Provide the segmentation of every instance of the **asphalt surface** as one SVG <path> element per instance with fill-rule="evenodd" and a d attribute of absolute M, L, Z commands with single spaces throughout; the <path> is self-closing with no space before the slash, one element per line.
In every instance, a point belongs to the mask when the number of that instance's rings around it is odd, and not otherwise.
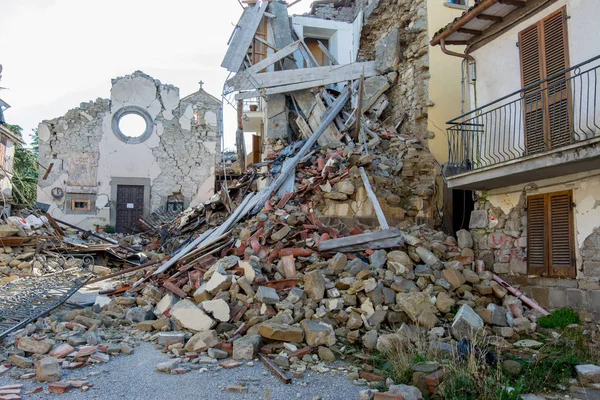
<path fill-rule="evenodd" d="M 174 375 L 156 372 L 155 364 L 170 360 L 167 356 L 154 348 L 152 344 L 143 343 L 130 355 L 121 355 L 104 364 L 90 366 L 74 371 L 63 370 L 62 380 L 75 379 L 84 379 L 95 385 L 86 392 L 73 388 L 65 394 L 51 394 L 46 391 L 47 385 L 43 385 L 44 391 L 36 394 L 24 395 L 27 390 L 40 386 L 35 380 L 15 380 L 10 377 L 14 370 L 9 371 L 0 377 L 0 386 L 9 384 L 20 383 L 24 384 L 23 399 L 58 399 L 62 400 L 95 399 L 129 399 L 133 400 L 142 399 L 230 399 L 241 400 L 250 399 L 283 400 L 320 398 L 324 400 L 344 400 L 359 399 L 359 391 L 368 387 L 354 385 L 339 371 L 328 373 L 316 373 L 308 370 L 303 378 L 294 380 L 288 385 L 282 383 L 271 374 L 262 363 L 255 361 L 253 366 L 243 365 L 237 368 L 216 370 L 216 366 L 208 366 L 209 371 L 203 373 L 193 370 L 181 375 Z M 226 392 L 224 388 L 230 385 L 242 385 L 248 387 L 248 393 L 236 393 Z"/>

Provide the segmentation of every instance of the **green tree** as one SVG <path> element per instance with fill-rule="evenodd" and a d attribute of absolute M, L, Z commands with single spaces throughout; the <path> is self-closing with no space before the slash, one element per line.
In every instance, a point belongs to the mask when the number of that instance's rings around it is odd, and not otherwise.
<path fill-rule="evenodd" d="M 36 200 L 37 196 L 38 169 L 37 162 L 37 155 L 34 149 L 24 147 L 19 144 L 15 144 L 15 150 L 12 181 L 13 187 L 13 201 L 18 204 L 32 205 Z M 22 128 L 17 125 L 6 124 L 5 127 L 22 139 Z"/>

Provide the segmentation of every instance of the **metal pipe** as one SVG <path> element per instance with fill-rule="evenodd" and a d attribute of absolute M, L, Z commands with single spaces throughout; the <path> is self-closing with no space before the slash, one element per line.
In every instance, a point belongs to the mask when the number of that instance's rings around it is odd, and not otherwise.
<path fill-rule="evenodd" d="M 494 282 L 495 281 L 510 292 L 516 297 L 524 302 L 525 304 L 539 312 L 546 317 L 550 313 L 547 311 L 532 300 L 526 296 L 521 292 L 506 282 L 496 275 L 494 273 L 493 278 Z"/>

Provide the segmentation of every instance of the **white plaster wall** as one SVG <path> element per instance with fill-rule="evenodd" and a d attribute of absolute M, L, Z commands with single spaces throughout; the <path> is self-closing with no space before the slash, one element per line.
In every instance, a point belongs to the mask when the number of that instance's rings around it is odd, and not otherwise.
<path fill-rule="evenodd" d="M 573 200 L 575 204 L 574 214 L 575 244 L 578 268 L 581 264 L 581 258 L 579 254 L 579 250 L 585 240 L 600 224 L 600 169 L 578 174 L 544 180 L 536 181 L 537 189 L 525 191 L 527 196 L 569 190 L 573 190 Z M 495 207 L 500 207 L 507 215 L 518 203 L 524 187 L 511 187 L 490 191 L 485 198 Z"/>
<path fill-rule="evenodd" d="M 600 41 L 598 41 L 598 15 L 600 15 L 600 0 L 559 0 L 540 12 L 514 26 L 500 36 L 470 54 L 476 59 L 477 77 L 475 89 L 471 88 L 471 104 L 480 107 L 522 88 L 519 49 L 517 45 L 519 32 L 566 5 L 567 9 L 567 27 L 570 65 L 573 66 L 600 54 Z M 519 117 L 519 121 L 508 122 L 506 108 L 501 111 L 485 114 L 472 122 L 483 125 L 485 133 L 479 134 L 480 141 L 475 143 L 475 148 L 479 148 L 479 155 L 485 158 L 490 156 L 486 150 L 490 146 L 510 157 L 521 155 L 525 149 L 520 97 L 515 96 L 493 105 L 493 108 L 510 103 L 510 113 Z M 580 132 L 580 140 L 600 134 L 600 130 L 592 124 L 595 116 L 596 124 L 600 125 L 600 107 L 596 107 L 595 113 L 586 111 L 580 115 L 579 110 L 580 103 L 577 96 L 573 96 L 575 103 L 574 120 L 575 132 Z M 590 83 L 595 81 L 584 76 L 582 81 L 573 81 L 572 89 L 578 92 L 583 86 L 585 94 Z M 511 133 L 504 136 L 504 140 L 499 142 L 497 133 L 504 130 Z M 600 62 L 596 61 L 583 69 L 600 66 Z M 600 85 L 596 86 L 596 97 L 600 97 Z M 586 108 L 587 101 L 584 94 L 582 102 Z M 593 89 L 590 93 L 590 101 L 593 95 Z"/>
<path fill-rule="evenodd" d="M 292 27 L 300 38 L 305 38 L 305 28 L 309 27 L 318 30 L 323 30 L 323 35 L 313 34 L 307 34 L 307 37 L 312 37 L 325 39 L 329 39 L 329 49 L 332 54 L 340 64 L 348 64 L 356 61 L 360 39 L 360 21 L 351 23 L 299 16 L 292 16 Z M 302 58 L 296 58 L 299 66 L 302 66 Z M 356 19 L 362 19 L 362 13 Z M 328 32 L 332 30 L 336 32 Z"/>

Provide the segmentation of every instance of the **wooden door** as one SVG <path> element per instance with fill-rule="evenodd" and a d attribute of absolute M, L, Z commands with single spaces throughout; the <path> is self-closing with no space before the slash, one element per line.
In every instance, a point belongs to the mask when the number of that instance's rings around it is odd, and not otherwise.
<path fill-rule="evenodd" d="M 120 233 L 126 233 L 134 231 L 136 228 L 136 223 L 143 214 L 144 206 L 144 186 L 138 185 L 118 185 L 117 188 L 116 224 L 116 230 Z"/>
<path fill-rule="evenodd" d="M 569 73 L 559 74 L 569 67 L 566 19 L 566 11 L 564 7 L 519 33 L 519 46 L 521 65 L 522 83 L 523 87 L 534 85 L 524 92 L 523 106 L 526 154 L 535 154 L 571 143 L 571 130 L 572 126 L 570 88 L 567 79 Z M 533 84 L 557 74 L 558 75 L 537 85 Z"/>

